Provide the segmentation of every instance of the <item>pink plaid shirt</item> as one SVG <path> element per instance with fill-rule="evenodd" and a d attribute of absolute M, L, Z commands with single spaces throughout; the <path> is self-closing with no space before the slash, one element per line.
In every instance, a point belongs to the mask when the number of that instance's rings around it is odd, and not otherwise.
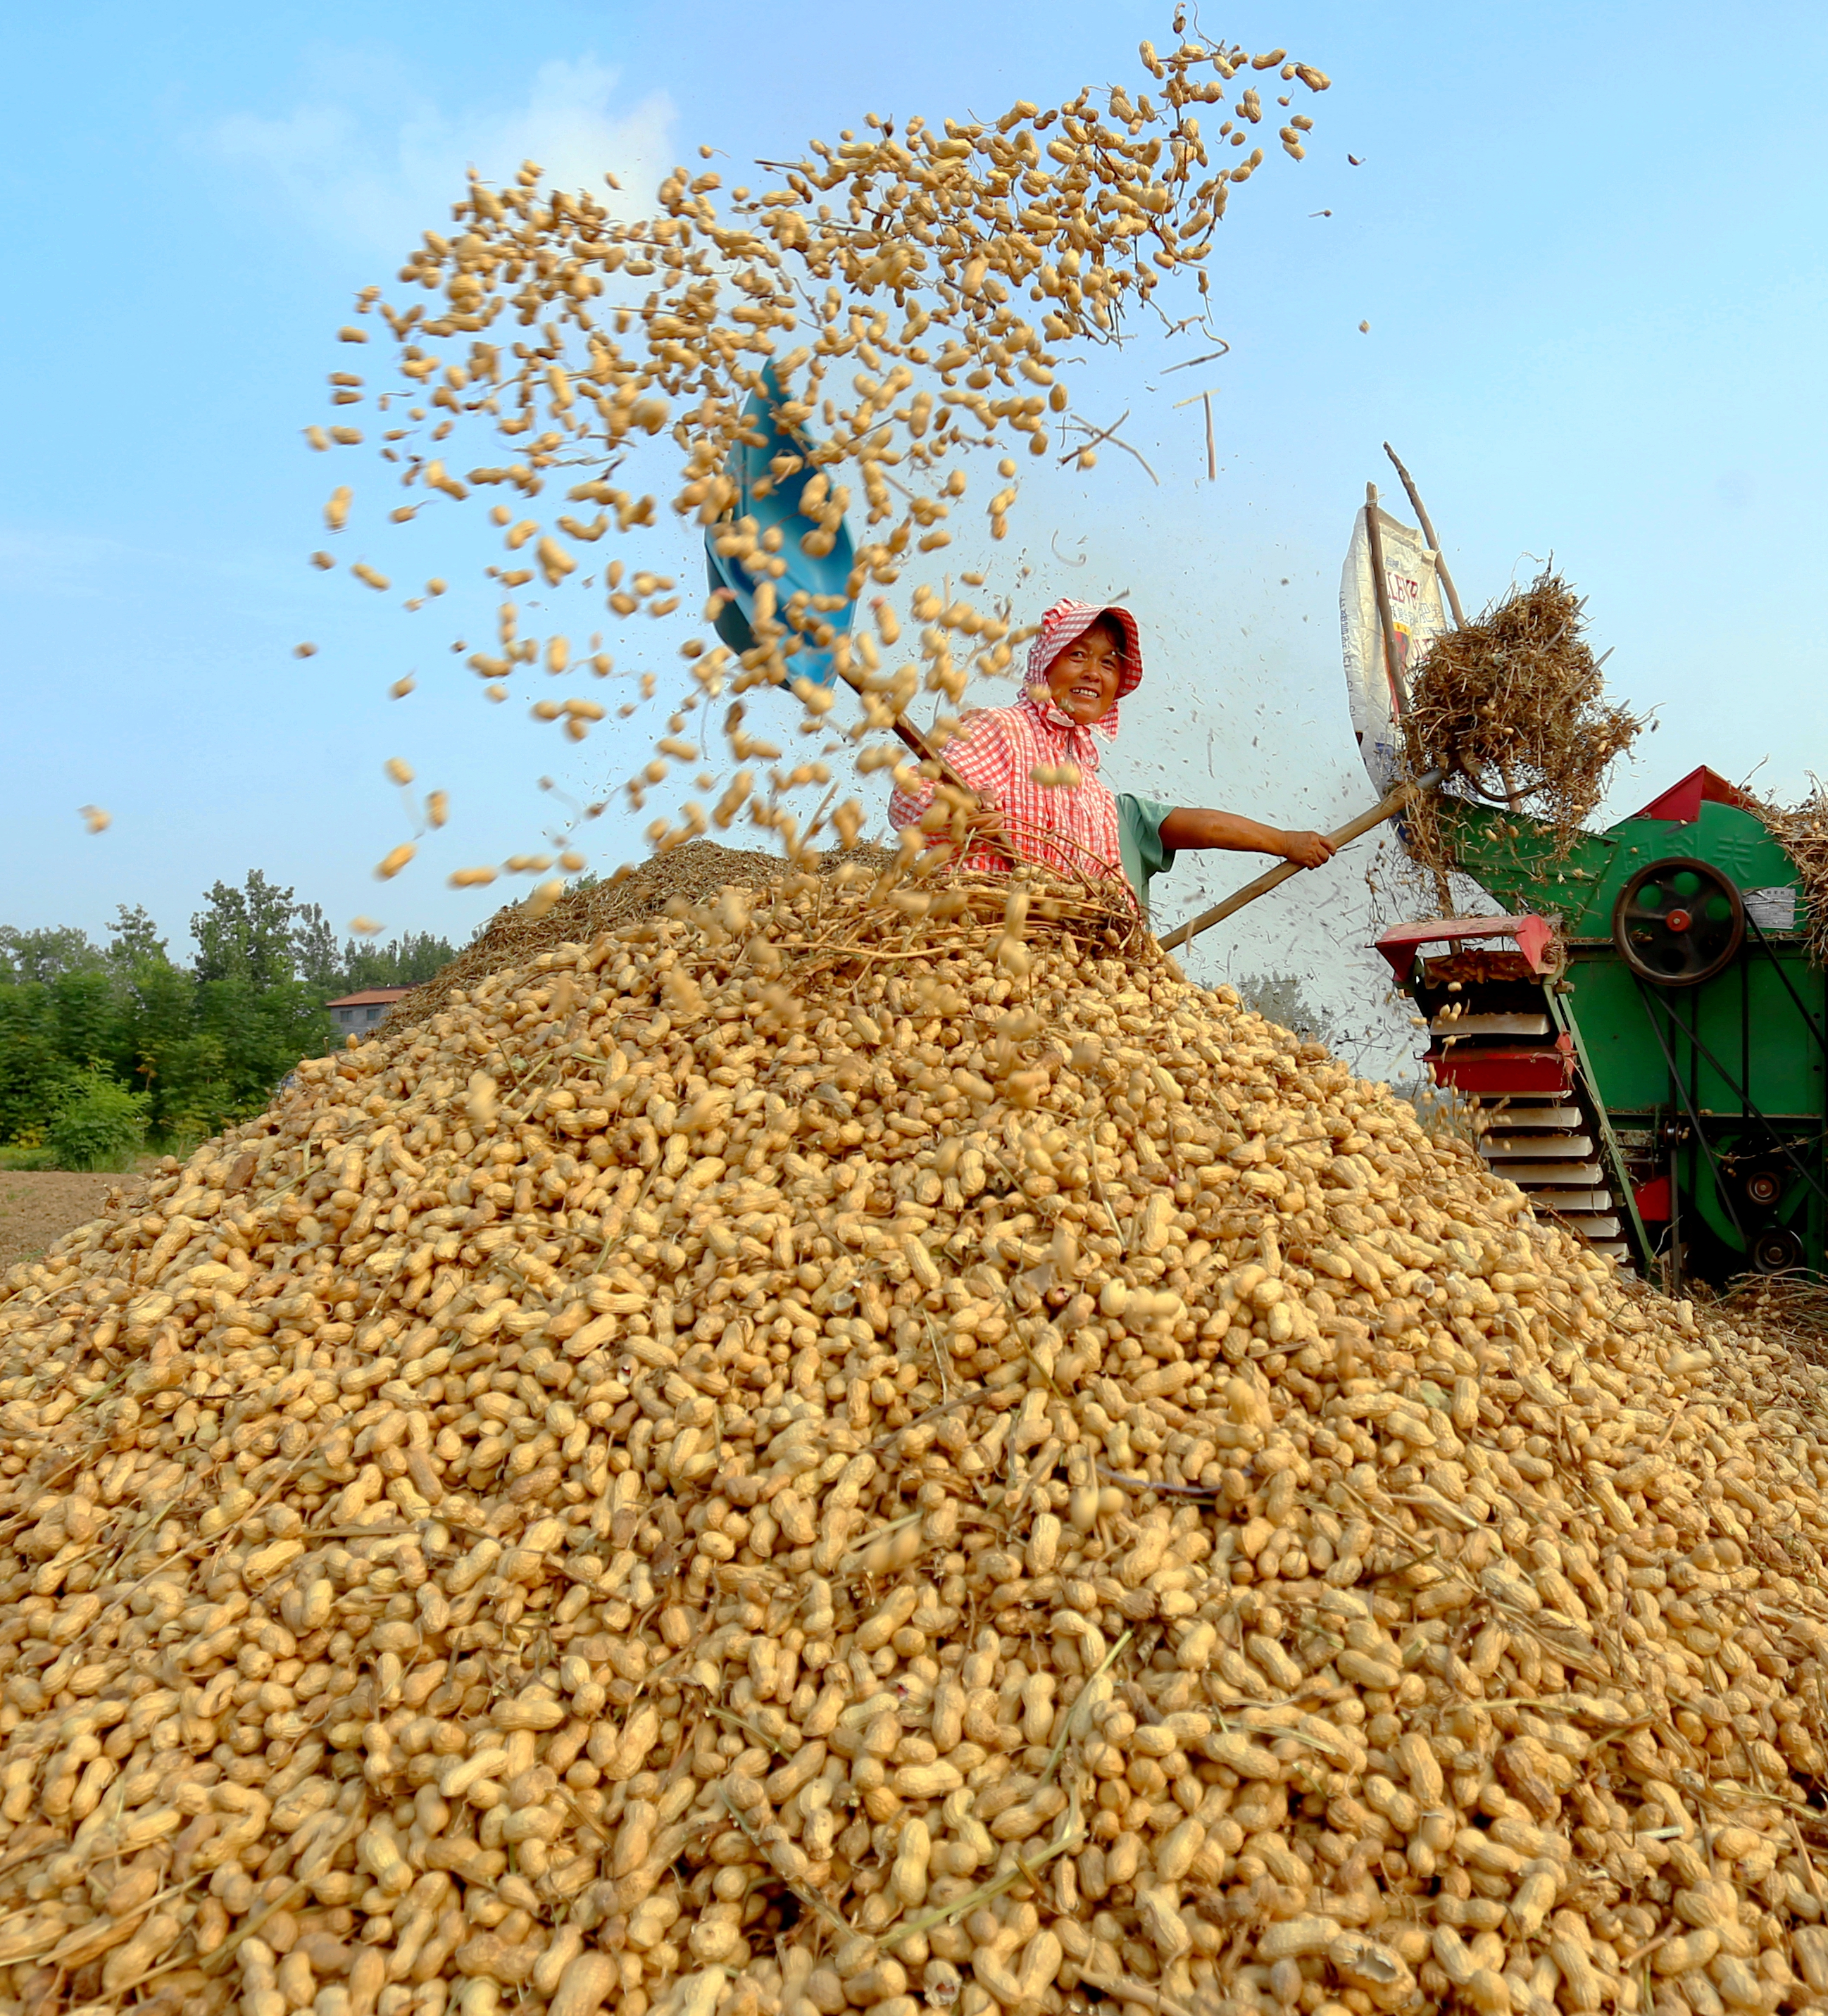
<path fill-rule="evenodd" d="M 1115 797 L 1098 776 L 1099 758 L 1092 731 L 1075 723 L 1049 698 L 1039 698 L 1032 689 L 1015 705 L 968 715 L 963 731 L 943 751 L 947 761 L 970 787 L 996 805 L 1010 841 L 1021 856 L 1043 862 L 1068 875 L 1098 879 L 1122 876 Z M 889 803 L 890 821 L 898 830 L 915 825 L 932 801 L 936 786 L 923 779 L 909 790 L 896 789 Z M 1006 857 L 986 844 L 970 848 L 960 866 L 994 873 L 1007 869 Z M 1038 784 L 1035 772 L 1076 764 L 1081 778 L 1077 787 Z M 929 844 L 948 844 L 944 832 L 930 838 Z"/>
<path fill-rule="evenodd" d="M 1099 776 L 1099 740 L 1114 740 L 1119 717 L 1117 703 L 1089 728 L 1074 722 L 1053 700 L 1045 685 L 1045 673 L 1055 658 L 1107 611 L 1104 607 L 1067 599 L 1045 611 L 1030 650 L 1024 695 L 1015 705 L 968 714 L 963 732 L 943 751 L 947 761 L 967 784 L 998 807 L 1008 838 L 1020 854 L 1071 876 L 1124 882 L 1116 800 Z M 898 831 L 915 825 L 933 801 L 936 784 L 921 779 L 890 798 L 889 819 Z M 1128 610 L 1112 607 L 1125 636 L 1125 655 L 1117 690 L 1119 699 L 1135 689 L 1141 679 L 1140 635 Z M 960 866 L 994 873 L 1007 869 L 1006 857 L 990 845 L 971 847 Z M 1035 772 L 1076 765 L 1081 779 L 1076 786 L 1036 783 Z M 929 845 L 950 844 L 944 832 L 931 837 Z"/>

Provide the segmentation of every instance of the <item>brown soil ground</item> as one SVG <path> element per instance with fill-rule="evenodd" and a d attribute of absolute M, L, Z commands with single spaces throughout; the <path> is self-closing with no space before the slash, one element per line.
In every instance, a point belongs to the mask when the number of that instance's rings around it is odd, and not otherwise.
<path fill-rule="evenodd" d="M 0 1172 L 0 1270 L 39 1256 L 56 1239 L 99 1215 L 109 1192 L 135 1180 L 117 1174 L 92 1174 L 56 1172 Z"/>

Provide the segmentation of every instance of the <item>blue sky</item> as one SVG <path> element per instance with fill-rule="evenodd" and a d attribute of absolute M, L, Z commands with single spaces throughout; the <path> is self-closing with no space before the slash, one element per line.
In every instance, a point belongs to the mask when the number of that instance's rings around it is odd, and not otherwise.
<path fill-rule="evenodd" d="M 699 9 L 550 5 L 269 4 L 257 8 L 72 5 L 14 16 L 0 96 L 12 270 L 0 337 L 7 481 L 0 493 L 0 675 L 11 763 L 0 809 L 0 922 L 103 926 L 117 902 L 144 902 L 178 941 L 203 887 L 257 866 L 347 918 L 467 934 L 501 894 L 448 891 L 446 870 L 528 844 L 545 816 L 541 774 L 587 797 L 627 775 L 657 725 L 648 715 L 574 749 L 508 708 L 488 709 L 447 650 L 449 626 L 308 567 L 329 484 L 369 472 L 306 450 L 352 296 L 445 218 L 468 161 L 498 178 L 531 153 L 559 178 L 652 182 L 703 140 L 742 159 L 790 153 L 874 111 L 963 116 L 1134 75 L 1138 38 L 1168 39 L 1168 7 L 1076 4 Z M 1228 218 L 1214 272 L 1222 362 L 1164 380 L 1159 345 L 1096 362 L 1084 403 L 1128 427 L 1161 480 L 1114 455 L 1090 478 L 1038 478 L 1019 508 L 1003 584 L 1023 598 L 1127 589 L 1151 639 L 1149 675 L 1110 766 L 1114 781 L 1290 824 L 1337 823 L 1365 800 L 1346 724 L 1336 620 L 1338 563 L 1366 479 L 1397 490 L 1378 445 L 1394 441 L 1420 480 L 1467 602 L 1481 603 L 1551 550 L 1583 592 L 1614 690 L 1661 723 L 1613 795 L 1621 813 L 1700 761 L 1794 796 L 1828 746 L 1820 617 L 1823 169 L 1815 102 L 1828 13 L 1796 6 L 1421 5 L 1405 10 L 1256 0 L 1206 24 L 1255 49 L 1282 45 L 1331 74 L 1308 161 L 1271 160 Z M 1290 964 L 1343 1002 L 1367 985 L 1366 857 L 1357 855 L 1256 909 L 1196 962 L 1204 974 Z M 453 794 L 452 827 L 406 876 L 380 887 L 372 866 L 407 830 L 380 765 L 396 754 Z M 1250 871 L 1207 861 L 1176 873 L 1163 907 L 1178 916 Z M 1196 412 L 1172 401 L 1214 386 L 1222 469 L 1207 483 Z M 632 823 L 597 828 L 605 867 L 638 845 Z M 88 837 L 77 808 L 95 802 L 115 823 Z M 420 691 L 390 704 L 387 684 L 412 668 Z"/>

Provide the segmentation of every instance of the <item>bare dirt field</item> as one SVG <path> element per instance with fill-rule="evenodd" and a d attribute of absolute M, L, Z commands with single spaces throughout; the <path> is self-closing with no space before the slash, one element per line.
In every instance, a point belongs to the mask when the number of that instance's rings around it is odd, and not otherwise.
<path fill-rule="evenodd" d="M 40 1255 L 55 1239 L 99 1215 L 108 1191 L 135 1179 L 120 1174 L 0 1171 L 0 1270 Z"/>

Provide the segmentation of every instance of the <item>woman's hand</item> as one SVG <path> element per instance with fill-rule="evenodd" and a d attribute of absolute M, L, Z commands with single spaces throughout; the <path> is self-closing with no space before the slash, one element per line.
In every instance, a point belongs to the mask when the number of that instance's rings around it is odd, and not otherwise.
<path fill-rule="evenodd" d="M 1014 861 L 1019 858 L 1007 835 L 1001 808 L 994 791 L 984 787 L 971 792 L 969 803 L 957 804 L 944 830 L 963 853 L 977 846 L 987 845 Z M 941 786 L 941 792 L 955 802 L 963 795 L 955 788 Z"/>
<path fill-rule="evenodd" d="M 1304 869 L 1320 866 L 1332 858 L 1336 850 L 1325 836 L 1314 830 L 1287 830 L 1281 833 L 1281 844 L 1277 851 L 1292 864 Z"/>

